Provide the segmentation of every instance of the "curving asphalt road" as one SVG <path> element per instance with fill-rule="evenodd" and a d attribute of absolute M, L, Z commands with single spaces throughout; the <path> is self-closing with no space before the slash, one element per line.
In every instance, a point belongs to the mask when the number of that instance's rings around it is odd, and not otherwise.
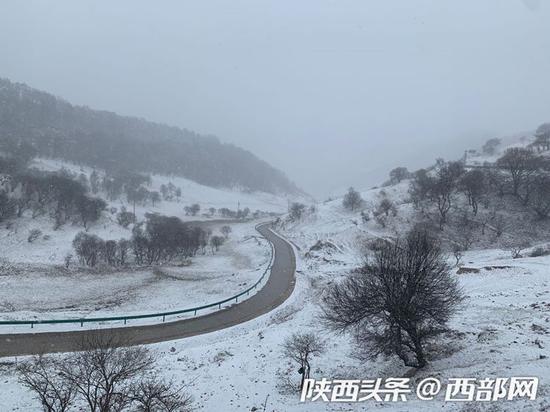
<path fill-rule="evenodd" d="M 216 331 L 245 322 L 269 312 L 284 302 L 293 292 L 295 284 L 295 256 L 291 245 L 272 231 L 267 223 L 256 228 L 274 247 L 274 259 L 268 281 L 261 290 L 251 297 L 243 302 L 210 314 L 189 319 L 150 325 L 104 329 L 93 332 L 107 335 L 112 338 L 120 337 L 120 341 L 131 339 L 131 344 L 147 344 L 179 339 Z M 78 345 L 89 330 L 76 331 L 10 334 L 0 334 L 0 357 L 74 351 L 78 349 Z"/>

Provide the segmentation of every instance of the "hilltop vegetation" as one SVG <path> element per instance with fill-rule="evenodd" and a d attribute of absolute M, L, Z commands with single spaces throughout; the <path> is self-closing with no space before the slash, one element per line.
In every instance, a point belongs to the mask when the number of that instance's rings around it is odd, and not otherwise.
<path fill-rule="evenodd" d="M 242 188 L 248 190 L 275 193 L 299 193 L 298 188 L 281 172 L 247 151 L 230 144 L 222 143 L 213 136 L 202 136 L 188 130 L 163 125 L 136 118 L 120 116 L 114 113 L 76 106 L 52 95 L 5 79 L 0 79 L 0 151 L 31 157 L 37 155 L 42 157 L 62 159 L 106 170 L 113 174 L 122 171 L 142 172 L 182 176 L 204 185 L 216 187 Z"/>

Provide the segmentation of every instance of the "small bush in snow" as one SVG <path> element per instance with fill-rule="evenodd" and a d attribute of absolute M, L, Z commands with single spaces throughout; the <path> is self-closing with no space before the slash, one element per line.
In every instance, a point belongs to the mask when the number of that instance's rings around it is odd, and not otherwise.
<path fill-rule="evenodd" d="M 212 236 L 210 239 L 210 244 L 212 252 L 213 253 L 218 251 L 220 246 L 224 243 L 224 237 L 218 236 Z"/>
<path fill-rule="evenodd" d="M 535 257 L 546 256 L 550 254 L 550 250 L 547 248 L 541 247 L 537 247 L 528 255 L 531 257 Z"/>
<path fill-rule="evenodd" d="M 31 231 L 30 229 L 27 239 L 28 242 L 31 243 L 33 242 L 41 236 L 42 236 L 42 231 L 38 229 L 32 229 Z"/>
<path fill-rule="evenodd" d="M 68 253 L 64 258 L 64 265 L 66 269 L 70 269 L 69 268 L 72 262 L 73 256 L 71 253 Z"/>
<path fill-rule="evenodd" d="M 229 235 L 232 231 L 231 227 L 226 225 L 227 226 L 223 226 L 220 230 L 222 234 L 223 234 L 226 239 L 230 236 Z"/>
<path fill-rule="evenodd" d="M 378 205 L 375 211 L 374 210 L 374 215 L 377 216 L 383 215 L 387 217 L 391 214 L 394 218 L 397 214 L 397 209 L 394 204 L 391 200 L 387 198 L 383 198 Z"/>
<path fill-rule="evenodd" d="M 126 228 L 131 224 L 135 223 L 136 221 L 136 217 L 134 213 L 127 211 L 123 208 L 117 215 L 117 223 L 121 226 L 125 228 Z"/>
<path fill-rule="evenodd" d="M 291 204 L 289 212 L 290 219 L 293 221 L 300 220 L 306 208 L 304 204 L 296 202 L 295 202 Z"/>
<path fill-rule="evenodd" d="M 6 259 L 0 258 L 0 276 L 9 276 L 18 275 L 22 272 L 21 271 L 18 267 L 14 265 Z"/>

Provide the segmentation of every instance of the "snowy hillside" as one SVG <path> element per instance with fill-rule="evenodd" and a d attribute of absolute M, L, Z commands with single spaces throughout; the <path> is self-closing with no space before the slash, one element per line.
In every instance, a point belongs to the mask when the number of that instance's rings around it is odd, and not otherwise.
<path fill-rule="evenodd" d="M 297 257 L 296 290 L 280 308 L 245 324 L 217 332 L 184 340 L 151 345 L 157 355 L 165 377 L 182 383 L 193 396 L 197 410 L 217 412 L 223 404 L 223 411 L 278 411 L 301 412 L 377 409 L 395 412 L 437 410 L 464 411 L 541 411 L 550 409 L 550 362 L 548 350 L 550 331 L 550 282 L 547 271 L 550 262 L 549 245 L 543 236 L 548 230 L 547 223 L 534 220 L 514 203 L 499 206 L 500 217 L 506 221 L 503 234 L 494 234 L 493 209 L 482 205 L 476 220 L 488 219 L 483 235 L 478 225 L 469 249 L 445 255 L 453 278 L 457 280 L 466 298 L 436 345 L 429 347 L 428 365 L 421 369 L 407 368 L 395 357 L 378 356 L 374 361 L 357 360 L 355 346 L 351 336 L 331 333 L 320 321 L 322 298 L 339 282 L 364 263 L 365 254 L 372 250 L 375 240 L 401 238 L 421 220 L 434 220 L 433 210 L 416 208 L 411 199 L 409 178 L 399 183 L 361 191 L 362 204 L 354 210 L 345 209 L 342 197 L 307 207 L 299 219 L 282 216 L 276 229 L 293 243 Z M 325 342 L 326 350 L 312 359 L 312 377 L 319 379 L 363 379 L 406 377 L 411 379 L 412 387 L 425 378 L 439 378 L 443 383 L 453 378 L 484 378 L 538 377 L 540 381 L 537 400 L 500 400 L 484 404 L 444 402 L 442 394 L 432 401 L 422 401 L 413 396 L 405 403 L 367 401 L 359 404 L 337 404 L 318 401 L 301 403 L 296 392 L 299 377 L 297 365 L 285 356 L 282 347 L 288 337 L 297 332 L 312 332 Z M 34 409 L 36 403 L 28 392 L 22 392 L 12 373 L 13 364 L 8 363 L 0 371 L 5 390 L 0 400 L 0 408 Z M 456 194 L 453 204 L 455 214 L 440 233 L 442 242 L 447 249 L 461 233 L 460 217 L 469 206 L 462 194 Z M 496 160 L 508 147 L 527 146 L 533 139 L 516 137 L 500 141 L 498 150 L 491 156 L 471 153 L 471 160 L 480 163 Z M 532 242 L 520 250 L 521 257 L 513 256 L 506 242 L 523 238 L 524 232 L 529 232 Z M 200 197 L 206 204 L 217 204 L 217 193 L 206 189 Z M 257 204 L 266 209 L 271 202 L 262 197 Z M 181 207 L 180 203 L 169 204 L 161 207 Z M 155 176 L 153 186 L 161 182 Z M 189 197 L 185 203 L 198 199 Z"/>
<path fill-rule="evenodd" d="M 139 314 L 182 309 L 211 303 L 240 292 L 259 278 L 269 262 L 271 250 L 267 242 L 259 237 L 255 229 L 256 224 L 286 210 L 288 200 L 271 194 L 212 188 L 181 178 L 154 175 L 149 188 L 152 192 L 169 183 L 181 190 L 181 196 L 169 200 L 135 205 L 136 219 L 142 222 L 148 213 L 178 217 L 182 220 L 202 225 L 215 235 L 221 235 L 220 228 L 227 224 L 233 229 L 219 253 L 214 254 L 207 248 L 184 264 L 167 264 L 160 267 L 109 267 L 87 268 L 79 267 L 72 242 L 76 235 L 85 229 L 80 225 L 69 222 L 56 228 L 51 216 L 25 213 L 19 218 L 8 221 L 0 230 L 0 246 L 2 253 L 0 264 L 0 317 L 5 320 L 21 320 L 70 317 L 93 317 L 123 314 Z M 117 221 L 117 214 L 124 208 L 131 211 L 134 206 L 122 195 L 110 201 L 98 221 L 88 226 L 86 233 L 107 240 L 131 239 L 133 225 L 123 226 Z M 40 170 L 90 176 L 93 170 L 66 162 L 36 158 L 29 167 Z M 250 216 L 244 221 L 221 216 L 218 211 L 223 208 L 235 210 L 251 209 Z M 186 212 L 185 206 L 198 203 L 201 211 L 193 215 Z M 96 194 L 106 199 L 104 192 Z M 257 218 L 249 222 L 253 214 Z M 69 256 L 69 267 L 65 267 Z"/>
<path fill-rule="evenodd" d="M 270 213 L 286 213 L 288 200 L 295 197 L 278 196 L 260 191 L 255 192 L 235 189 L 217 188 L 202 185 L 187 179 L 175 176 L 152 175 L 152 181 L 151 190 L 160 190 L 160 186 L 171 182 L 182 190 L 182 196 L 177 201 L 161 202 L 155 207 L 151 205 L 144 207 L 137 206 L 136 213 L 139 217 L 148 212 L 156 212 L 168 215 L 178 216 L 184 220 L 197 220 L 197 217 L 184 216 L 183 207 L 194 203 L 199 204 L 204 215 L 210 207 L 236 209 L 239 205 L 241 209 L 247 207 L 252 211 L 258 210 Z M 94 169 L 84 166 L 80 166 L 64 161 L 45 159 L 37 159 L 30 165 L 41 170 L 50 171 L 57 171 L 65 169 L 77 174 L 83 173 L 89 176 Z M 112 202 L 112 206 L 117 207 L 123 206 L 130 207 L 123 197 L 116 202 Z M 200 216 L 201 220 L 209 216 Z"/>
<path fill-rule="evenodd" d="M 320 297 L 333 282 L 340 280 L 361 263 L 357 237 L 373 238 L 392 234 L 375 227 L 374 223 L 360 224 L 360 214 L 344 211 L 340 198 L 317 207 L 316 213 L 295 224 L 288 224 L 282 232 L 297 245 L 298 266 L 296 291 L 285 304 L 271 313 L 240 326 L 202 336 L 152 346 L 158 355 L 166 377 L 187 383 L 199 410 L 217 412 L 222 404 L 224 411 L 260 410 L 266 404 L 266 410 L 297 412 L 378 409 L 394 412 L 437 410 L 463 411 L 484 409 L 466 409 L 463 403 L 445 403 L 439 398 L 430 402 L 411 399 L 406 403 L 378 403 L 370 400 L 360 404 L 300 403 L 296 394 L 288 390 L 289 381 L 296 384 L 298 377 L 296 366 L 283 356 L 281 344 L 294 332 L 315 332 L 326 342 L 327 351 L 312 360 L 314 377 L 354 379 L 409 376 L 415 383 L 426 377 L 436 377 L 442 380 L 457 377 L 491 378 L 517 376 L 538 376 L 542 382 L 536 402 L 515 401 L 491 403 L 492 411 L 544 411 L 550 404 L 547 382 L 550 378 L 550 362 L 547 351 L 549 328 L 550 281 L 546 273 L 550 257 L 512 259 L 508 250 L 485 250 L 466 252 L 463 265 L 469 270 L 454 271 L 467 297 L 463 310 L 451 321 L 449 332 L 425 369 L 415 372 L 406 368 L 397 360 L 380 358 L 374 362 L 358 362 L 353 357 L 353 345 L 349 336 L 328 333 L 319 322 Z M 29 393 L 23 393 L 6 366 L 4 379 L 4 406 L 32 409 L 35 404 Z M 361 192 L 367 203 L 379 201 L 382 190 L 395 199 L 404 198 L 407 185 L 405 181 L 398 186 Z M 310 250 L 318 241 L 323 241 L 323 249 Z M 404 203 L 397 214 L 403 213 L 408 206 Z"/>

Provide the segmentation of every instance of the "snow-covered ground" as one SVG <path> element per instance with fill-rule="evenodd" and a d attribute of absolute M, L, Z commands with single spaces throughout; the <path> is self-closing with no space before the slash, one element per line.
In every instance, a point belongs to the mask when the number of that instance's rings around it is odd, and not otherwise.
<path fill-rule="evenodd" d="M 219 218 L 219 216 L 210 217 L 203 215 L 210 207 L 237 210 L 238 206 L 242 209 L 248 207 L 252 212 L 259 210 L 266 212 L 281 213 L 287 212 L 288 200 L 287 196 L 278 196 L 273 194 L 261 192 L 249 192 L 236 189 L 217 188 L 201 185 L 193 181 L 176 176 L 151 175 L 152 182 L 148 190 L 159 191 L 162 184 L 166 185 L 170 182 L 182 192 L 181 198 L 171 201 L 162 201 L 154 206 L 150 204 L 146 206 L 136 205 L 136 214 L 138 219 L 142 219 L 146 212 L 158 212 L 166 215 L 177 216 L 184 220 L 202 220 Z M 84 173 L 88 178 L 94 169 L 86 166 L 77 165 L 64 161 L 48 159 L 36 159 L 31 166 L 41 170 L 50 171 L 58 171 L 62 168 L 77 174 Z M 195 203 L 200 204 L 201 210 L 198 216 L 185 216 L 183 208 Z M 132 211 L 132 206 L 127 203 L 123 196 L 120 200 L 110 202 L 110 206 L 119 208 L 123 206 Z"/>
<path fill-rule="evenodd" d="M 467 298 L 462 309 L 451 321 L 451 332 L 445 335 L 438 347 L 433 350 L 429 365 L 414 375 L 396 359 L 381 358 L 371 362 L 359 362 L 353 356 L 353 344 L 349 336 L 338 336 L 329 332 L 319 323 L 319 300 L 325 289 L 348 274 L 351 269 L 361 264 L 361 238 L 388 235 L 373 222 L 362 224 L 359 214 L 345 211 L 341 206 L 341 198 L 318 206 L 315 213 L 306 217 L 302 223 L 287 226 L 283 233 L 297 246 L 298 265 L 296 290 L 286 303 L 272 312 L 247 323 L 221 331 L 178 341 L 150 345 L 158 354 L 161 368 L 167 376 L 188 384 L 198 410 L 211 411 L 249 411 L 262 408 L 267 399 L 267 411 L 357 411 L 369 408 L 391 411 L 421 411 L 434 410 L 469 411 L 541 411 L 550 407 L 548 384 L 550 377 L 550 361 L 547 357 L 550 332 L 550 280 L 548 273 L 550 257 L 512 259 L 508 250 L 480 250 L 466 252 L 463 261 L 468 273 L 456 274 Z M 411 396 L 408 402 L 395 404 L 370 402 L 356 404 L 300 403 L 297 393 L 290 393 L 283 384 L 289 379 L 297 383 L 299 377 L 295 364 L 284 358 L 281 345 L 293 332 L 315 332 L 327 343 L 327 349 L 323 355 L 313 359 L 312 375 L 316 378 L 339 378 L 360 379 L 411 376 L 414 383 L 425 377 L 435 377 L 443 380 L 458 377 L 488 378 L 522 376 L 537 376 L 540 380 L 537 400 L 478 404 L 446 403 L 439 397 L 432 401 L 420 401 Z M 38 410 L 36 401 L 17 384 L 12 372 L 13 364 L 2 365 L 3 392 L 0 396 L 0 410 Z M 377 203 L 382 189 L 395 200 L 404 194 L 404 186 L 371 190 L 361 193 L 368 202 Z M 334 247 L 309 252 L 310 248 L 320 240 L 327 241 Z M 407 218 L 405 203 L 399 210 L 404 222 Z"/>
<path fill-rule="evenodd" d="M 194 397 L 197 411 L 245 411 L 264 410 L 297 412 L 381 410 L 392 411 L 537 411 L 550 410 L 550 362 L 548 350 L 550 343 L 550 256 L 530 257 L 512 259 L 509 250 L 471 250 L 464 253 L 462 270 L 453 269 L 466 297 L 464 304 L 449 324 L 451 331 L 445 334 L 438 345 L 430 350 L 429 365 L 421 371 L 408 370 L 398 359 L 381 357 L 374 361 L 359 361 L 353 357 L 353 343 L 350 336 L 332 334 L 320 323 L 320 303 L 323 292 L 334 282 L 341 280 L 354 268 L 361 265 L 365 241 L 379 237 L 403 235 L 414 222 L 412 207 L 407 201 L 407 181 L 398 185 L 364 191 L 365 209 L 371 210 L 386 196 L 395 203 L 398 213 L 384 229 L 372 219 L 364 223 L 359 212 L 344 211 L 341 198 L 318 205 L 298 223 L 287 223 L 281 228 L 282 232 L 295 246 L 298 259 L 296 291 L 284 304 L 272 312 L 244 324 L 210 334 L 149 346 L 159 355 L 159 365 L 165 376 L 186 384 Z M 444 381 L 450 378 L 503 378 L 531 376 L 540 378 L 537 400 L 504 401 L 484 403 L 444 403 L 441 395 L 432 401 L 419 401 L 413 394 L 407 403 L 383 403 L 371 401 L 356 404 L 300 403 L 298 394 L 287 389 L 285 383 L 289 381 L 298 382 L 297 366 L 284 357 L 281 345 L 293 332 L 313 332 L 326 342 L 326 352 L 312 360 L 312 378 L 365 379 L 410 376 L 414 384 L 427 377 L 434 377 Z M 8 359 L 0 368 L 0 410 L 39 410 L 37 401 L 17 384 L 13 371 L 14 359 Z"/>
<path fill-rule="evenodd" d="M 184 309 L 216 302 L 236 294 L 247 288 L 259 279 L 269 263 L 271 252 L 270 244 L 254 230 L 255 222 L 231 224 L 233 230 L 228 240 L 214 256 L 210 251 L 192 258 L 188 266 L 166 265 L 158 267 L 114 270 L 105 268 L 94 270 L 75 269 L 67 271 L 62 266 L 40 265 L 31 265 L 26 269 L 16 273 L 0 276 L 0 318 L 7 320 L 32 320 L 39 319 L 117 316 L 153 313 Z M 213 225 L 212 229 L 216 233 L 220 225 Z"/>
<path fill-rule="evenodd" d="M 281 345 L 292 332 L 313 331 L 327 342 L 327 352 L 312 361 L 314 377 L 361 379 L 384 377 L 401 377 L 409 371 L 395 359 L 364 363 L 353 359 L 351 342 L 348 336 L 334 336 L 319 325 L 318 312 L 319 296 L 331 281 L 337 280 L 358 262 L 352 254 L 344 253 L 337 256 L 338 263 L 325 263 L 310 271 L 308 259 L 301 258 L 298 263 L 297 286 L 293 296 L 278 309 L 257 319 L 229 329 L 183 340 L 150 345 L 158 354 L 161 368 L 167 376 L 188 384 L 188 388 L 195 398 L 197 410 L 212 411 L 250 411 L 254 407 L 261 409 L 267 397 L 267 411 L 357 411 L 369 408 L 392 411 L 412 411 L 443 410 L 540 411 L 550 406 L 550 400 L 547 383 L 550 378 L 550 360 L 546 358 L 549 332 L 550 288 L 547 268 L 550 263 L 550 257 L 510 259 L 508 253 L 494 250 L 469 252 L 465 260 L 468 267 L 479 268 L 481 272 L 457 275 L 468 298 L 463 309 L 452 321 L 453 334 L 446 337 L 425 369 L 413 376 L 414 382 L 426 377 L 436 377 L 443 380 L 454 377 L 488 377 L 535 376 L 541 379 L 537 401 L 500 402 L 496 404 L 479 404 L 445 403 L 440 399 L 429 401 L 410 400 L 406 403 L 396 404 L 368 402 L 357 404 L 300 403 L 296 394 L 278 388 L 285 376 L 298 381 L 296 366 L 282 355 Z M 14 358 L 0 366 L 2 389 L 0 396 L 0 410 L 39 410 L 37 402 L 17 384 L 12 372 Z M 485 266 L 511 266 L 507 269 L 485 270 Z"/>
<path fill-rule="evenodd" d="M 150 190 L 159 190 L 161 185 L 170 183 L 181 189 L 182 195 L 177 201 L 162 201 L 154 205 L 136 206 L 136 214 L 139 221 L 149 212 L 178 217 L 186 221 L 201 221 L 218 236 L 221 225 L 229 224 L 233 230 L 228 240 L 214 256 L 209 250 L 191 259 L 189 265 L 167 265 L 151 268 L 103 268 L 88 269 L 79 267 L 74 256 L 68 271 L 64 266 L 65 256 L 73 254 L 72 241 L 77 233 L 83 230 L 83 226 L 67 223 L 54 231 L 53 219 L 47 216 L 31 217 L 28 213 L 0 227 L 0 320 L 32 320 L 37 319 L 93 317 L 139 314 L 183 309 L 211 303 L 231 296 L 245 289 L 260 277 L 268 263 L 272 248 L 257 234 L 254 227 L 258 222 L 243 223 L 224 219 L 217 214 L 213 216 L 187 216 L 183 207 L 197 202 L 204 212 L 211 207 L 237 209 L 246 207 L 268 213 L 280 213 L 287 208 L 287 199 L 266 193 L 245 193 L 240 191 L 207 187 L 179 177 L 153 176 Z M 91 225 L 87 232 L 107 240 L 130 239 L 132 225 L 125 229 L 116 222 L 116 212 L 122 207 L 133 208 L 122 198 L 110 202 L 98 222 Z M 66 170 L 77 175 L 83 173 L 89 177 L 93 169 L 66 162 L 48 159 L 35 159 L 31 167 L 49 171 Z M 29 232 L 39 229 L 40 235 L 29 243 Z"/>

